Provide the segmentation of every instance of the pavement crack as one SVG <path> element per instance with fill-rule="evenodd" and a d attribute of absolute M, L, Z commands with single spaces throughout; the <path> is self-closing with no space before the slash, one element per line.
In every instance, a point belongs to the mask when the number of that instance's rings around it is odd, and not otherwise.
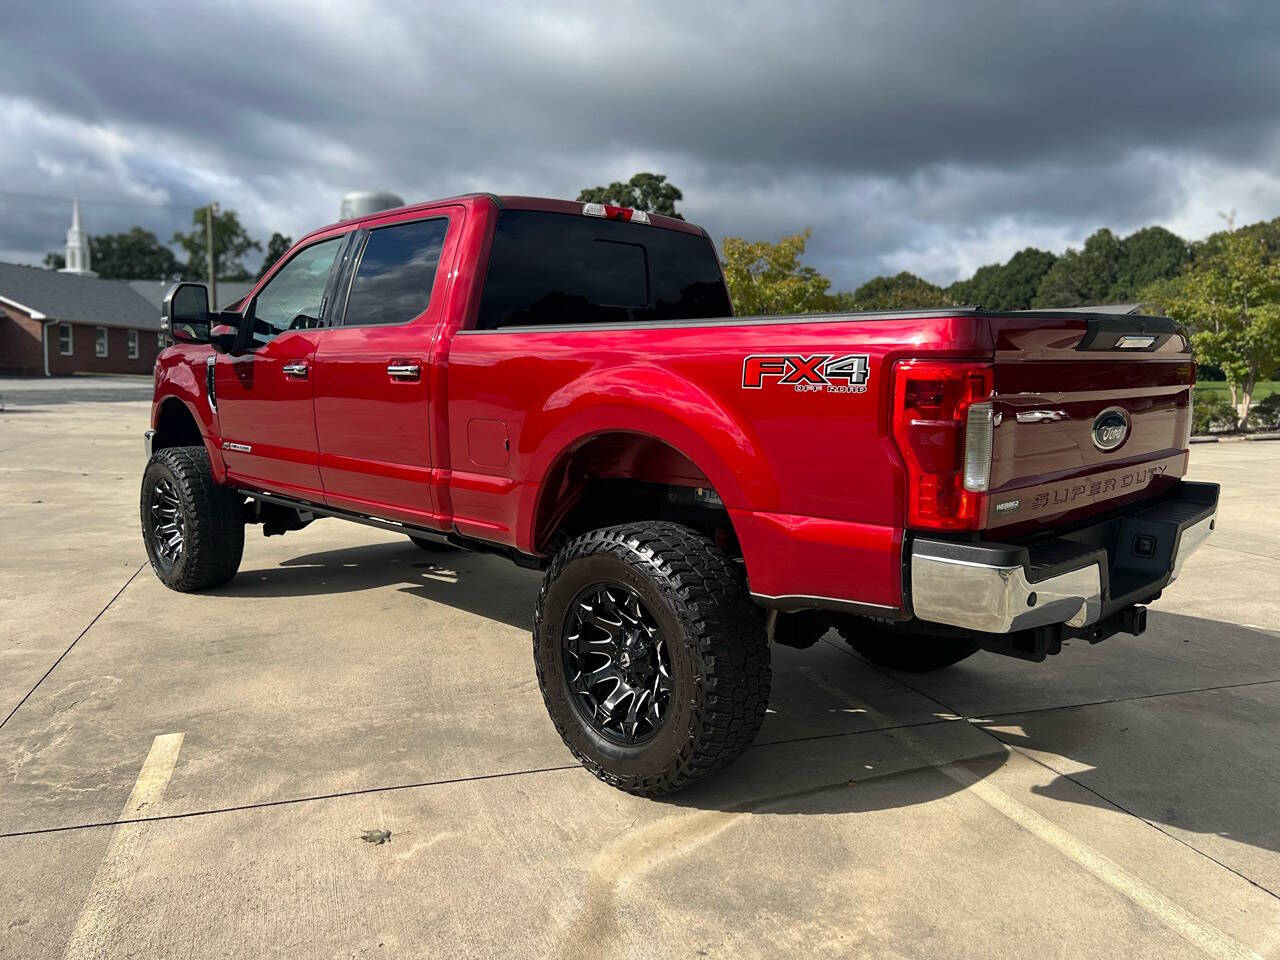
<path fill-rule="evenodd" d="M 79 830 L 118 826 L 124 824 L 150 823 L 280 807 L 325 800 L 456 784 L 476 782 L 545 773 L 581 770 L 581 765 L 574 763 L 555 766 L 449 778 L 411 783 L 370 787 L 270 801 L 265 801 L 159 815 L 150 817 L 122 818 L 116 820 L 89 822 L 0 833 L 0 839 L 52 834 Z"/>
<path fill-rule="evenodd" d="M 1 730 L 17 712 L 53 672 L 63 660 L 122 594 L 138 575 L 146 565 L 144 561 L 130 576 L 102 608 L 72 641 L 69 645 L 32 687 L 10 711 L 0 724 Z"/>

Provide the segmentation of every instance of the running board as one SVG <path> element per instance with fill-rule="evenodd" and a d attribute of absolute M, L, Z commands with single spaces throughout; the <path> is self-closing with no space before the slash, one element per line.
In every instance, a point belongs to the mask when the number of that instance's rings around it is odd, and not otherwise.
<path fill-rule="evenodd" d="M 279 495 L 238 488 L 237 492 L 245 496 L 284 507 L 307 511 L 319 516 L 325 516 L 347 520 L 382 529 L 414 536 L 420 536 L 442 543 L 451 543 L 449 535 L 439 530 L 433 529 L 319 505 L 312 502 Z"/>
<path fill-rule="evenodd" d="M 495 553 L 506 557 L 520 566 L 533 569 L 543 569 L 547 564 L 547 558 L 526 554 L 513 547 L 468 537 L 456 532 L 446 533 L 440 530 L 320 505 L 304 500 L 237 487 L 237 493 L 250 498 L 301 511 L 307 511 L 318 516 L 337 518 L 409 536 L 419 537 L 477 552 Z"/>

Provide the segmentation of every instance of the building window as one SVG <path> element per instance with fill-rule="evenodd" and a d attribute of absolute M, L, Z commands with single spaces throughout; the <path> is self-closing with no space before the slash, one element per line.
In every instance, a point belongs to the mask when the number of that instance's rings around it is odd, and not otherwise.
<path fill-rule="evenodd" d="M 96 327 L 95 356 L 102 359 L 108 357 L 108 330 L 104 327 Z"/>
<path fill-rule="evenodd" d="M 127 330 L 127 341 L 128 357 L 131 359 L 139 359 L 139 343 L 137 330 Z"/>
<path fill-rule="evenodd" d="M 59 324 L 59 347 L 60 355 L 69 356 L 73 354 L 73 327 L 69 324 Z"/>

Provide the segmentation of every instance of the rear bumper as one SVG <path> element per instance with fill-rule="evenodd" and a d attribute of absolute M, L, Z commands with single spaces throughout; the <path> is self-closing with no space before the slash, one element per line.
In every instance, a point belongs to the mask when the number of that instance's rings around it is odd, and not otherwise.
<path fill-rule="evenodd" d="M 1150 602 L 1179 575 L 1184 560 L 1207 539 L 1215 523 L 1219 485 L 1182 481 L 1166 496 L 1143 503 L 1103 522 L 1056 537 L 1023 544 L 963 543 L 922 538 L 912 540 L 909 558 L 910 605 L 914 618 L 983 633 L 1002 634 L 1061 624 L 1072 629 L 1085 629 L 1135 604 Z"/>
<path fill-rule="evenodd" d="M 147 459 L 150 459 L 153 451 L 153 443 L 155 432 L 154 430 L 149 429 L 144 432 L 144 448 Z"/>

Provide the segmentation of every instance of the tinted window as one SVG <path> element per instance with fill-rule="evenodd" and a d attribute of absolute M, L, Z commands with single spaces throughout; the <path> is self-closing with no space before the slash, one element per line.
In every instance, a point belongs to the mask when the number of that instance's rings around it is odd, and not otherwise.
<path fill-rule="evenodd" d="M 447 219 L 439 218 L 378 228 L 371 231 L 352 282 L 344 321 L 346 325 L 382 325 L 408 322 L 423 312 L 428 304 L 448 224 Z"/>
<path fill-rule="evenodd" d="M 323 301 L 330 270 L 344 237 L 335 237 L 307 247 L 300 251 L 277 272 L 258 295 L 254 306 L 253 345 L 261 346 L 285 330 L 308 329 L 320 326 Z"/>
<path fill-rule="evenodd" d="M 500 213 L 477 324 L 482 329 L 528 325 L 691 319 L 728 316 L 731 309 L 714 247 L 706 237 L 651 226 L 568 214 L 510 210 Z"/>

